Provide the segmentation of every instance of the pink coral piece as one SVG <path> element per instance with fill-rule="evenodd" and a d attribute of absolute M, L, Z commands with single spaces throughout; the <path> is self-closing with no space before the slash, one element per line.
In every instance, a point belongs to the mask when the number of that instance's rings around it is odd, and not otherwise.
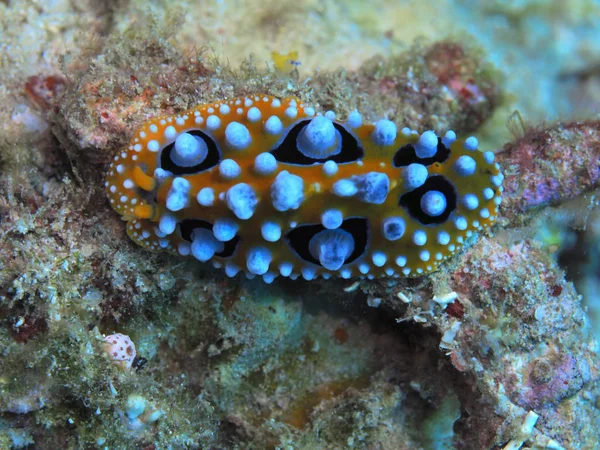
<path fill-rule="evenodd" d="M 117 333 L 105 337 L 104 349 L 113 363 L 114 364 L 127 369 L 131 368 L 133 362 L 136 356 L 136 347 L 128 335 Z"/>

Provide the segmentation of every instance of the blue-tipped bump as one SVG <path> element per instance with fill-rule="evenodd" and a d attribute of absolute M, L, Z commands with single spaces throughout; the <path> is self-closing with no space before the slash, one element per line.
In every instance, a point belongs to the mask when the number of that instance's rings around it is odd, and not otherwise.
<path fill-rule="evenodd" d="M 470 193 L 463 195 L 462 202 L 466 209 L 470 210 L 474 210 L 479 207 L 479 202 L 478 197 L 474 194 Z"/>
<path fill-rule="evenodd" d="M 448 130 L 442 139 L 442 143 L 447 147 L 451 146 L 451 144 L 455 142 L 457 138 L 456 133 L 452 130 Z"/>
<path fill-rule="evenodd" d="M 280 134 L 283 130 L 283 125 L 279 117 L 275 116 L 272 116 L 265 122 L 264 129 L 267 134 L 273 135 L 277 135 Z"/>
<path fill-rule="evenodd" d="M 226 159 L 221 161 L 219 165 L 219 172 L 222 177 L 228 180 L 234 179 L 241 175 L 241 169 L 237 162 L 232 159 Z"/>
<path fill-rule="evenodd" d="M 172 173 L 161 168 L 156 168 L 154 171 L 153 175 L 159 185 L 163 183 L 166 179 L 170 178 L 173 174 Z"/>
<path fill-rule="evenodd" d="M 286 277 L 290 276 L 292 272 L 293 268 L 293 264 L 289 262 L 284 262 L 279 265 L 279 271 L 281 276 Z"/>
<path fill-rule="evenodd" d="M 273 282 L 277 275 L 271 272 L 267 272 L 261 277 L 263 277 L 263 281 L 267 284 L 271 284 Z"/>
<path fill-rule="evenodd" d="M 344 268 L 340 270 L 340 276 L 344 279 L 348 279 L 352 276 L 352 272 L 350 268 Z"/>
<path fill-rule="evenodd" d="M 173 181 L 172 185 L 166 197 L 166 207 L 171 211 L 175 212 L 183 209 L 188 206 L 188 196 L 191 185 L 186 179 L 180 177 L 176 177 Z"/>
<path fill-rule="evenodd" d="M 407 166 L 404 170 L 403 174 L 404 180 L 404 188 L 411 190 L 416 189 L 424 184 L 428 176 L 428 170 L 424 165 L 416 163 L 412 163 Z"/>
<path fill-rule="evenodd" d="M 177 165 L 183 167 L 192 167 L 202 163 L 205 160 L 208 153 L 208 148 L 204 140 L 189 133 L 183 133 L 176 138 L 174 146 L 174 151 L 171 152 L 171 160 Z"/>
<path fill-rule="evenodd" d="M 258 174 L 263 175 L 268 175 L 273 173 L 277 168 L 277 160 L 272 154 L 267 152 L 263 152 L 258 155 L 255 159 L 254 165 L 254 169 Z"/>
<path fill-rule="evenodd" d="M 251 144 L 252 140 L 251 134 L 246 126 L 238 122 L 232 122 L 227 125 L 225 132 L 225 137 L 226 143 L 228 147 L 234 150 L 244 150 Z"/>
<path fill-rule="evenodd" d="M 413 243 L 418 246 L 422 246 L 426 244 L 427 242 L 427 234 L 422 230 L 416 230 L 413 234 Z"/>
<path fill-rule="evenodd" d="M 310 158 L 317 159 L 323 159 L 329 156 L 337 154 L 341 149 L 341 140 L 332 122 L 329 118 L 322 116 L 316 116 L 302 129 L 297 138 L 297 148 L 302 154 Z"/>
<path fill-rule="evenodd" d="M 332 187 L 332 191 L 336 196 L 343 197 L 350 197 L 355 195 L 358 191 L 357 187 L 353 181 L 349 179 L 343 179 L 334 183 Z"/>
<path fill-rule="evenodd" d="M 324 230 L 314 235 L 309 242 L 309 250 L 312 256 L 320 262 L 323 267 L 329 270 L 337 270 L 341 268 L 348 257 L 352 254 L 355 245 L 353 237 L 350 233 L 340 229 L 334 230 Z"/>
<path fill-rule="evenodd" d="M 312 280 L 316 277 L 316 269 L 306 266 L 308 267 L 303 267 L 301 270 L 301 274 L 303 278 L 307 281 L 311 281 Z"/>
<path fill-rule="evenodd" d="M 215 254 L 223 251 L 224 247 L 223 243 L 218 241 L 214 236 L 210 230 L 202 228 L 198 228 L 193 231 L 193 240 L 191 246 L 191 254 L 199 261 L 205 262 L 211 259 Z"/>
<path fill-rule="evenodd" d="M 183 243 L 179 243 L 177 249 L 180 255 L 184 256 L 188 256 L 191 252 L 191 244 L 187 242 L 181 242 Z"/>
<path fill-rule="evenodd" d="M 237 266 L 229 262 L 225 264 L 225 274 L 229 277 L 231 278 L 237 275 L 241 269 Z"/>
<path fill-rule="evenodd" d="M 356 110 L 354 110 L 348 115 L 347 122 L 346 122 L 349 127 L 353 128 L 357 128 L 361 126 L 362 124 L 362 115 Z"/>
<path fill-rule="evenodd" d="M 336 209 L 331 209 L 324 212 L 321 216 L 321 222 L 323 226 L 327 229 L 337 229 L 342 225 L 343 221 L 343 215 L 341 211 Z"/>
<path fill-rule="evenodd" d="M 393 241 L 400 239 L 404 235 L 406 228 L 406 224 L 404 219 L 400 217 L 389 217 L 384 220 L 382 224 L 382 229 L 384 237 L 388 240 Z"/>
<path fill-rule="evenodd" d="M 396 138 L 397 132 L 397 128 L 395 123 L 389 120 L 385 119 L 381 119 L 375 123 L 375 127 L 372 133 L 371 137 L 374 143 L 381 146 L 387 146 L 393 144 Z"/>
<path fill-rule="evenodd" d="M 164 235 L 168 235 L 172 234 L 175 230 L 177 224 L 177 220 L 175 216 L 167 213 L 162 216 L 159 221 L 159 229 Z"/>
<path fill-rule="evenodd" d="M 246 263 L 248 271 L 252 274 L 258 275 L 262 275 L 266 273 L 272 260 L 272 255 L 271 251 L 264 247 L 254 247 L 249 250 L 247 254 Z"/>
<path fill-rule="evenodd" d="M 261 113 L 259 109 L 258 108 L 253 106 L 248 110 L 247 115 L 247 119 L 251 122 L 253 123 L 258 121 L 261 117 Z"/>
<path fill-rule="evenodd" d="M 374 251 L 372 255 L 372 261 L 375 266 L 380 267 L 384 266 L 387 261 L 387 257 L 385 253 L 381 251 Z"/>
<path fill-rule="evenodd" d="M 370 172 L 363 175 L 359 175 L 351 177 L 357 189 L 356 195 L 358 199 L 366 203 L 375 204 L 381 204 L 385 202 L 390 188 L 390 182 L 388 176 L 384 173 L 374 172 Z"/>
<path fill-rule="evenodd" d="M 495 159 L 495 155 L 494 153 L 490 151 L 487 151 L 483 153 L 483 154 L 485 162 L 489 164 L 493 164 Z"/>
<path fill-rule="evenodd" d="M 433 190 L 425 193 L 421 198 L 420 202 L 421 210 L 426 214 L 431 217 L 436 217 L 442 214 L 445 210 L 447 205 L 447 201 L 445 195 L 439 191 Z"/>
<path fill-rule="evenodd" d="M 271 186 L 271 197 L 274 208 L 278 211 L 282 211 L 295 210 L 301 205 L 304 198 L 304 183 L 302 178 L 296 175 L 291 174 L 287 171 L 282 171 L 277 176 Z"/>
<path fill-rule="evenodd" d="M 281 237 L 282 231 L 281 227 L 278 223 L 271 221 L 265 221 L 261 226 L 261 234 L 264 240 L 270 242 L 274 242 L 278 241 Z"/>
<path fill-rule="evenodd" d="M 419 158 L 429 158 L 434 156 L 437 152 L 438 138 L 434 131 L 424 131 L 419 138 L 418 142 L 414 145 L 416 156 Z"/>
<path fill-rule="evenodd" d="M 454 220 L 455 227 L 459 230 L 464 230 L 468 227 L 468 223 L 465 217 L 460 216 L 456 216 Z"/>
<path fill-rule="evenodd" d="M 198 193 L 196 197 L 198 203 L 203 206 L 211 206 L 214 204 L 215 196 L 214 189 L 207 187 L 201 189 Z"/>
<path fill-rule="evenodd" d="M 258 201 L 256 193 L 252 187 L 245 183 L 240 183 L 233 186 L 227 191 L 226 198 L 227 206 L 239 219 L 246 220 L 251 218 L 256 208 Z"/>
<path fill-rule="evenodd" d="M 234 238 L 237 233 L 239 229 L 239 225 L 234 221 L 235 220 L 224 218 L 214 220 L 213 229 L 213 234 L 217 240 L 223 242 L 227 242 Z"/>
<path fill-rule="evenodd" d="M 455 162 L 453 166 L 454 171 L 460 176 L 470 176 L 474 174 L 477 166 L 475 161 L 472 157 L 467 155 L 463 155 L 458 158 Z"/>
<path fill-rule="evenodd" d="M 472 136 L 470 136 L 465 140 L 464 145 L 464 149 L 472 151 L 477 150 L 478 146 L 478 141 L 476 137 Z"/>
<path fill-rule="evenodd" d="M 336 162 L 331 160 L 329 160 L 324 163 L 322 167 L 323 173 L 325 175 L 329 177 L 330 177 L 336 174 L 338 170 L 338 166 Z"/>

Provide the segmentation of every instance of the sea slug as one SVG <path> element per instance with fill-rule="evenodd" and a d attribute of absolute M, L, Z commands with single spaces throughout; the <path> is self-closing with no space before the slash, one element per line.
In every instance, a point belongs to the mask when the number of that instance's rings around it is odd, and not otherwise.
<path fill-rule="evenodd" d="M 345 121 L 338 121 L 334 112 L 319 113 L 296 98 L 279 99 L 263 94 L 200 105 L 178 115 L 152 118 L 138 129 L 128 147 L 118 152 L 109 168 L 105 185 L 111 206 L 127 221 L 127 233 L 137 244 L 150 249 L 166 249 L 223 267 L 229 277 L 243 270 L 248 276 L 261 275 L 268 283 L 279 275 L 293 278 L 340 277 L 418 276 L 435 270 L 439 264 L 457 252 L 470 235 L 495 223 L 501 198 L 503 176 L 492 152 L 479 151 L 476 137 L 458 140 L 453 130 L 440 137 L 430 130 L 420 134 L 406 127 L 398 131 L 395 122 L 383 119 L 368 124 L 357 110 L 349 114 Z"/>

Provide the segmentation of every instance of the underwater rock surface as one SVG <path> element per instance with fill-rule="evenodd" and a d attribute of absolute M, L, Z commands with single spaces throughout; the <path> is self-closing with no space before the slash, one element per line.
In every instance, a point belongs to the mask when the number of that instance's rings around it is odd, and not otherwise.
<path fill-rule="evenodd" d="M 598 56 L 598 3 L 576 0 L 547 10 L 536 1 L 471 7 L 467 2 L 440 2 L 436 11 L 424 3 L 380 1 L 365 11 L 364 2 L 272 2 L 250 11 L 230 1 L 192 5 L 183 1 L 157 2 L 149 9 L 140 1 L 71 4 L 60 0 L 36 3 L 18 0 L 0 3 L 1 57 L 0 100 L 0 448 L 71 449 L 266 449 L 377 449 L 596 448 L 599 439 L 598 328 L 592 302 L 597 272 L 599 126 L 591 114 L 599 77 L 591 64 Z M 125 146 L 135 129 L 151 116 L 176 114 L 198 104 L 261 93 L 281 98 L 294 96 L 322 111 L 333 110 L 343 118 L 358 108 L 366 123 L 383 117 L 413 129 L 479 135 L 482 148 L 493 149 L 507 179 L 498 222 L 490 231 L 466 240 L 464 249 L 429 275 L 411 279 L 277 281 L 230 279 L 207 264 L 143 250 L 130 243 L 120 217 L 111 210 L 104 191 L 105 172 L 117 148 Z M 314 33 L 295 32 L 308 18 Z M 562 123 L 537 123 L 561 115 Z M 538 38 L 550 29 L 555 40 Z M 530 71 L 540 80 L 531 87 Z M 509 115 L 517 105 L 522 115 Z"/>

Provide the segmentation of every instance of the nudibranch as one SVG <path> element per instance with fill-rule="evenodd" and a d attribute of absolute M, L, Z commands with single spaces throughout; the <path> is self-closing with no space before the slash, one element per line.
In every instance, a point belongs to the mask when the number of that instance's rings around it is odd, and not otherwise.
<path fill-rule="evenodd" d="M 394 122 L 384 119 L 368 124 L 357 110 L 349 114 L 345 121 L 338 121 L 334 112 L 319 113 L 296 98 L 281 99 L 262 94 L 202 105 L 176 115 L 150 119 L 136 132 L 128 147 L 118 152 L 110 165 L 105 185 L 111 206 L 127 221 L 127 233 L 138 245 L 151 249 L 167 249 L 223 268 L 229 277 L 243 270 L 249 278 L 260 274 L 268 283 L 279 275 L 292 278 L 340 277 L 417 276 L 436 270 L 439 264 L 457 252 L 470 235 L 495 223 L 501 201 L 503 176 L 492 152 L 479 150 L 475 136 L 459 141 L 452 130 L 440 138 L 431 130 L 420 134 L 406 127 L 399 131 Z"/>

